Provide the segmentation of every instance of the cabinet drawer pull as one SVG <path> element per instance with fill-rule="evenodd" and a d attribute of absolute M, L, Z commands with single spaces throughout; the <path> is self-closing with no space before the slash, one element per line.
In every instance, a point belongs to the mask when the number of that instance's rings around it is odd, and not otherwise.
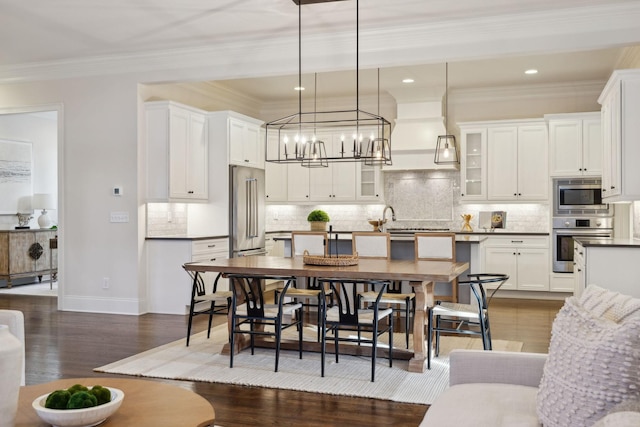
<path fill-rule="evenodd" d="M 210 248 L 216 247 L 216 244 L 211 244 L 207 246 Z"/>
<path fill-rule="evenodd" d="M 511 243 L 523 243 L 523 240 L 511 240 Z"/>
<path fill-rule="evenodd" d="M 188 191 L 188 194 L 194 194 L 194 191 Z"/>
<path fill-rule="evenodd" d="M 217 258 L 214 258 L 210 259 L 210 261 L 215 261 L 216 259 Z"/>

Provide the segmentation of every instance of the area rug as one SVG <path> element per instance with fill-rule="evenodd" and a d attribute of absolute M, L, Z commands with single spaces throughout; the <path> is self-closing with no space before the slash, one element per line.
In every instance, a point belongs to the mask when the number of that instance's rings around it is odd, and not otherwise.
<path fill-rule="evenodd" d="M 378 358 L 375 383 L 370 382 L 371 366 L 370 357 L 340 355 L 339 363 L 335 363 L 334 354 L 327 354 L 325 377 L 320 377 L 320 354 L 305 352 L 301 361 L 296 351 L 281 351 L 279 371 L 274 373 L 274 351 L 270 349 L 256 349 L 254 356 L 247 350 L 235 355 L 233 368 L 229 368 L 229 356 L 218 354 L 227 339 L 226 324 L 212 329 L 211 338 L 206 339 L 206 331 L 191 336 L 190 346 L 186 347 L 185 338 L 95 369 L 96 372 L 171 379 L 222 383 L 339 395 L 363 397 L 419 404 L 431 404 L 448 385 L 449 364 L 447 354 L 452 348 L 482 348 L 481 340 L 467 337 L 442 337 L 440 357 L 432 359 L 431 369 L 423 373 L 407 372 L 408 361 L 394 360 L 393 368 L 389 368 L 387 358 Z M 522 342 L 493 340 L 494 350 L 521 351 Z M 310 337 L 315 335 L 315 331 L 308 331 Z"/>
<path fill-rule="evenodd" d="M 23 295 L 43 296 L 56 297 L 58 293 L 57 282 L 53 282 L 53 287 L 48 281 L 45 283 L 30 284 L 24 285 L 20 285 L 14 286 L 10 288 L 0 288 L 0 295 L 4 294 Z"/>

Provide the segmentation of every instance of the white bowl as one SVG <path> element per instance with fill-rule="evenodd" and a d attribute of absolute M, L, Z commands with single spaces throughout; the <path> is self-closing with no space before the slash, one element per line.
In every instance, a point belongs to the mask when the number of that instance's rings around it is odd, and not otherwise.
<path fill-rule="evenodd" d="M 110 387 L 104 387 L 109 389 L 111 393 L 111 401 L 107 403 L 94 407 L 79 409 L 51 409 L 45 407 L 46 399 L 50 393 L 40 396 L 33 401 L 32 405 L 39 417 L 45 422 L 50 424 L 54 427 L 89 427 L 98 425 L 114 413 L 120 406 L 124 398 L 124 394 L 121 390 Z"/>

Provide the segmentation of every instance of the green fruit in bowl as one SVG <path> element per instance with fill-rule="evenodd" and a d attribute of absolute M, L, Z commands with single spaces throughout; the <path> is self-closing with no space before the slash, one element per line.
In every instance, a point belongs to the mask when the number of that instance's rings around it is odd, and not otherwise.
<path fill-rule="evenodd" d="M 67 405 L 67 409 L 80 409 L 92 407 L 97 406 L 97 398 L 92 394 L 86 391 L 79 391 L 73 394 L 72 394 Z"/>
<path fill-rule="evenodd" d="M 71 397 L 71 395 L 68 390 L 57 390 L 48 395 L 46 400 L 45 407 L 52 409 L 66 409 L 69 401 Z"/>

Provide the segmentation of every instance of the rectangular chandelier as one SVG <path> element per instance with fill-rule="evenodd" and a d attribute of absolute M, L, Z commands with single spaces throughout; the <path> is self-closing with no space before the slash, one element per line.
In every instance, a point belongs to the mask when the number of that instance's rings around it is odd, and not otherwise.
<path fill-rule="evenodd" d="M 314 90 L 314 110 L 310 112 L 303 112 L 301 90 L 298 95 L 298 112 L 265 124 L 266 131 L 265 144 L 265 161 L 276 163 L 299 163 L 304 167 L 328 167 L 328 163 L 339 162 L 362 162 L 368 165 L 391 165 L 391 129 L 390 122 L 379 115 L 364 111 L 359 108 L 359 0 L 356 0 L 356 106 L 355 110 L 316 111 Z M 299 25 L 298 32 L 298 81 L 301 88 L 302 64 L 301 31 L 302 27 L 301 4 L 325 2 L 320 0 L 293 0 L 298 6 Z M 331 133 L 332 141 L 323 141 L 321 137 L 326 136 Z M 332 143 L 332 148 L 327 156 L 327 143 Z M 378 112 L 379 108 L 379 69 L 378 71 Z M 340 137 L 339 146 L 336 147 L 335 137 Z"/>

